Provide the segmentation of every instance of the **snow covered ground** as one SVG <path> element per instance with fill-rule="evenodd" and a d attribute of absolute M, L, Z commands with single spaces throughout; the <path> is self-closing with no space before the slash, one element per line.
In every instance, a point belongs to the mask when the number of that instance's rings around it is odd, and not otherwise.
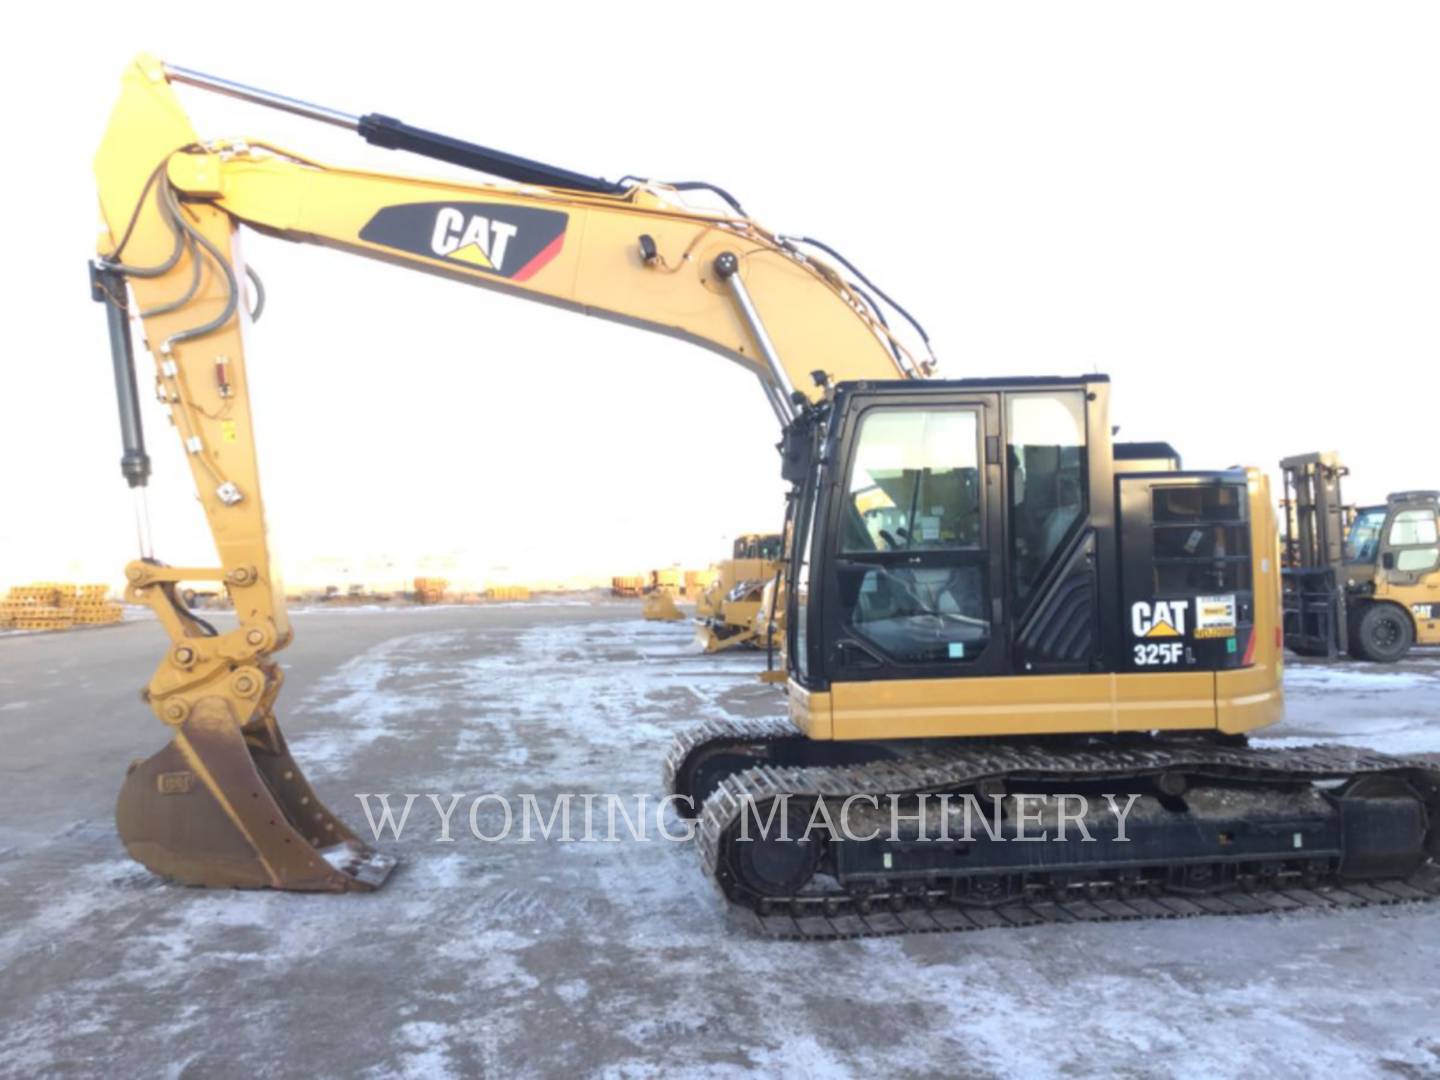
<path fill-rule="evenodd" d="M 462 794 L 446 844 L 434 808 L 422 797 L 400 839 L 381 842 L 403 862 L 381 893 L 340 897 L 208 892 L 164 886 L 123 856 L 109 813 L 124 761 L 156 749 L 165 735 L 132 696 L 160 650 L 158 630 L 138 623 L 87 635 L 0 641 L 0 782 L 0 1074 L 487 1076 L 1075 1076 L 1440 1076 L 1440 907 L 1042 928 L 809 945 L 760 941 L 731 926 L 689 845 L 664 841 L 485 843 L 469 835 L 468 806 L 478 794 L 660 794 L 660 759 L 672 731 L 709 716 L 766 716 L 782 708 L 778 692 L 753 680 L 763 657 L 693 655 L 687 626 L 641 622 L 637 605 L 517 605 L 383 613 L 313 612 L 298 620 L 280 713 L 296 756 L 330 807 L 364 830 L 357 794 Z M 1389 669 L 1306 664 L 1288 669 L 1289 719 L 1266 738 L 1345 741 L 1399 752 L 1440 750 L 1440 656 Z M 475 820 L 487 834 L 500 824 L 493 802 Z"/>

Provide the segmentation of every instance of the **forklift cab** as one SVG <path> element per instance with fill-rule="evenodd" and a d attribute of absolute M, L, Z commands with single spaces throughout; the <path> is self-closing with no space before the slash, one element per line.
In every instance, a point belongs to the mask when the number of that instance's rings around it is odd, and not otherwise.
<path fill-rule="evenodd" d="M 1437 517 L 1437 506 L 1440 502 L 1440 493 L 1431 491 L 1392 494 L 1387 501 L 1386 515 L 1378 546 L 1379 564 L 1391 583 L 1397 585 L 1415 584 L 1440 566 L 1440 521 Z"/>

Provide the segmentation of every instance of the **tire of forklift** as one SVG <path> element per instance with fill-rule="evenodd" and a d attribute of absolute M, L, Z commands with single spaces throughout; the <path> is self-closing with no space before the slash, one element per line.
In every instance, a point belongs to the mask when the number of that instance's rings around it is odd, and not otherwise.
<path fill-rule="evenodd" d="M 1414 630 L 1407 614 L 1398 606 L 1387 603 L 1373 603 L 1366 606 L 1352 625 L 1350 637 L 1351 654 L 1358 658 L 1377 663 L 1394 663 L 1404 659 L 1413 644 Z"/>

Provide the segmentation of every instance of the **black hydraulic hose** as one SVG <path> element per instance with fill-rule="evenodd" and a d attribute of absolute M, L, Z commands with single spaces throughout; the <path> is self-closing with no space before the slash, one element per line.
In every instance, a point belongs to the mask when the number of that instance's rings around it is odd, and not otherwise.
<path fill-rule="evenodd" d="M 861 297 L 873 315 L 888 332 L 890 328 L 882 309 L 875 302 L 872 297 L 854 282 L 846 282 L 849 288 Z M 898 344 L 887 335 L 887 345 L 898 364 L 904 367 L 904 359 Z"/>
<path fill-rule="evenodd" d="M 175 311 L 189 303 L 199 289 L 201 264 L 194 242 L 186 235 L 183 239 L 192 261 L 192 273 L 190 283 L 182 295 L 173 300 L 140 312 L 142 319 Z"/>
<path fill-rule="evenodd" d="M 809 237 L 802 236 L 787 238 L 796 242 L 805 244 L 822 250 L 837 260 L 886 303 L 904 318 L 914 328 L 928 348 L 931 344 L 928 335 L 921 325 L 907 310 L 881 289 L 847 259 L 833 248 L 822 242 Z"/>
<path fill-rule="evenodd" d="M 163 347 L 168 350 L 179 343 L 208 335 L 226 325 L 233 316 L 238 306 L 239 288 L 233 268 L 215 245 L 188 222 L 181 213 L 172 188 L 167 185 L 162 194 L 168 195 L 168 208 L 181 229 L 204 250 L 224 276 L 226 284 L 226 301 L 223 310 L 209 322 L 177 332 L 167 339 Z"/>
<path fill-rule="evenodd" d="M 663 186 L 678 191 L 706 190 L 714 193 L 732 208 L 738 216 L 749 217 L 738 200 L 722 187 L 705 181 L 687 181 L 675 182 L 655 181 Z M 647 182 L 644 178 L 629 173 L 619 181 L 623 184 L 635 183 L 639 184 Z"/>
<path fill-rule="evenodd" d="M 669 182 L 665 185 L 678 191 L 707 190 L 717 195 L 724 201 L 740 216 L 744 217 L 748 216 L 739 201 L 724 189 L 712 183 L 701 181 Z"/>
<path fill-rule="evenodd" d="M 215 637 L 219 636 L 219 632 L 213 624 L 201 617 L 185 602 L 183 592 L 172 586 L 170 593 L 171 598 L 187 617 L 196 623 L 206 632 L 204 636 Z"/>
<path fill-rule="evenodd" d="M 169 213 L 166 205 L 165 194 L 168 184 L 161 187 L 156 196 L 161 210 L 162 219 L 175 238 L 174 248 L 168 257 L 160 263 L 153 266 L 142 266 L 126 264 L 121 261 L 121 254 L 131 238 L 146 199 L 167 166 L 168 156 L 149 176 L 119 242 L 113 252 L 102 259 L 105 264 L 116 268 L 133 277 L 150 278 L 162 276 L 176 265 L 185 247 L 185 239 L 183 233 Z"/>
<path fill-rule="evenodd" d="M 253 285 L 255 294 L 255 302 L 250 314 L 251 321 L 258 321 L 264 311 L 266 302 L 266 291 L 262 280 L 257 272 L 247 263 L 245 270 L 247 276 Z"/>

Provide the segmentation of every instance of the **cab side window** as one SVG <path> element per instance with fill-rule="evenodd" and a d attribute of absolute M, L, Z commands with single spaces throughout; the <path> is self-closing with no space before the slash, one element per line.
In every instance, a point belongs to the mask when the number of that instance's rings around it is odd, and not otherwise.
<path fill-rule="evenodd" d="M 1396 570 L 1403 572 L 1423 572 L 1435 568 L 1440 562 L 1440 547 L 1414 548 L 1396 552 Z"/>
<path fill-rule="evenodd" d="M 1078 390 L 1058 393 L 1015 395 L 1008 400 L 1006 416 L 1013 580 L 1016 603 L 1022 611 L 1066 540 L 1084 522 L 1088 502 L 1084 394 Z"/>
<path fill-rule="evenodd" d="M 1440 564 L 1440 529 L 1437 529 L 1436 511 L 1428 508 L 1402 511 L 1396 514 L 1391 524 L 1387 538 L 1389 546 L 1394 549 L 1394 569 L 1399 572 L 1422 573 L 1433 569 Z"/>
<path fill-rule="evenodd" d="M 1427 544 L 1435 544 L 1437 540 L 1437 529 L 1435 512 L 1427 509 L 1402 511 L 1396 515 L 1390 529 L 1388 541 L 1391 546 L 1403 546 Z"/>

